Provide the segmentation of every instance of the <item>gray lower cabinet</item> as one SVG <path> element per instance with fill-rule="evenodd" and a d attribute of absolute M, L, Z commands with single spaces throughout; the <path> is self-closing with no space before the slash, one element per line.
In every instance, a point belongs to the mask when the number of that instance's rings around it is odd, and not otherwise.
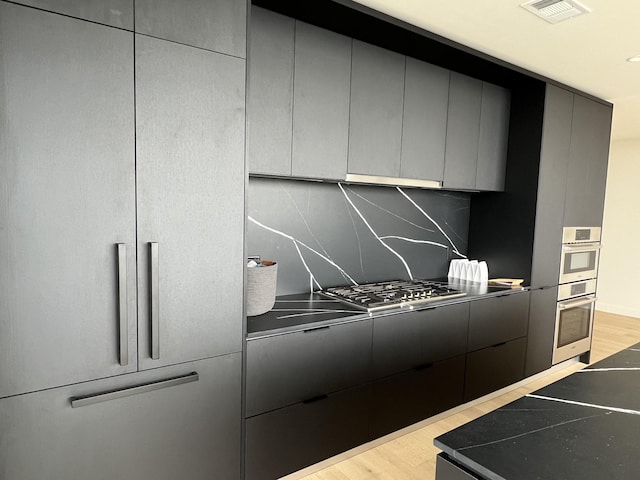
<path fill-rule="evenodd" d="M 310 402 L 305 402 L 250 418 L 246 423 L 246 441 L 245 480 L 273 480 L 364 443 L 369 440 L 368 428 L 370 387 L 366 385 L 322 397 Z"/>
<path fill-rule="evenodd" d="M 49 480 L 134 478 L 148 480 L 171 480 L 182 478 L 191 480 L 240 479 L 240 457 L 241 353 L 151 371 L 84 383 L 12 397 L 0 399 L 0 429 L 3 439 L 0 451 L 0 468 L 3 480 L 45 479 Z"/>
<path fill-rule="evenodd" d="M 468 346 L 468 351 L 472 351 L 495 345 L 527 335 L 530 295 L 529 291 L 520 293 L 513 293 L 491 298 L 478 300 L 471 302 L 470 309 Z"/>
<path fill-rule="evenodd" d="M 373 383 L 372 388 L 371 422 L 370 431 L 373 439 L 390 433 L 459 405 L 463 402 L 466 356 L 462 355 L 453 358 L 415 368 L 406 372 L 391 376 Z"/>
<path fill-rule="evenodd" d="M 524 369 L 527 341 L 526 337 L 517 339 L 502 343 L 467 354 L 467 359 L 464 396 L 464 402 L 469 401 L 524 379 Z"/>
<path fill-rule="evenodd" d="M 348 173 L 391 177 L 400 177 L 400 164 L 402 129 L 405 56 L 355 39 L 353 43 L 350 107 Z"/>
<path fill-rule="evenodd" d="M 436 480 L 480 480 L 480 477 L 468 471 L 458 464 L 453 461 L 450 457 L 443 453 L 439 453 L 436 458 Z"/>
<path fill-rule="evenodd" d="M 525 375 L 530 376 L 552 367 L 553 349 L 557 306 L 558 286 L 549 288 L 532 290 L 531 295 L 527 344 L 527 352 L 525 370 Z"/>
<path fill-rule="evenodd" d="M 18 0 L 13 2 L 81 19 L 129 30 L 133 30 L 134 17 L 133 10 L 133 0 Z"/>
<path fill-rule="evenodd" d="M 248 122 L 247 149 L 247 162 L 250 173 L 287 176 L 291 175 L 294 49 L 295 20 L 291 18 L 257 7 L 252 7 L 250 19 L 250 38 L 248 62 L 247 109 Z"/>
<path fill-rule="evenodd" d="M 312 400 L 332 392 L 365 383 L 370 379 L 372 320 L 361 321 L 327 327 L 314 328 L 304 331 L 252 340 L 247 341 L 246 410 L 247 417 L 304 401 Z"/>
<path fill-rule="evenodd" d="M 415 179 L 442 181 L 444 174 L 445 148 L 447 120 L 447 111 L 449 91 L 449 71 L 407 56 L 406 61 L 402 134 L 400 172 L 400 177 Z"/>
<path fill-rule="evenodd" d="M 294 177 L 311 178 L 323 178 L 343 180 L 347 172 L 347 160 L 349 137 L 349 106 L 351 71 L 351 39 L 347 37 L 296 20 L 293 102 L 293 133 L 291 173 Z"/>
<path fill-rule="evenodd" d="M 246 58 L 246 22 L 247 0 L 188 0 L 188 2 L 177 2 L 170 0 L 135 0 L 135 31 L 139 33 L 242 58 Z"/>
<path fill-rule="evenodd" d="M 0 2 L 0 76 L 3 116 L 6 120 L 0 127 L 1 162 L 0 167 L 0 306 L 0 397 L 134 371 L 137 367 L 136 320 L 134 102 L 133 33 L 6 2 Z M 120 263 L 117 243 L 127 246 Z M 118 278 L 127 286 L 118 290 Z"/>
<path fill-rule="evenodd" d="M 477 161 L 482 99 L 482 81 L 451 71 L 450 82 L 446 142 L 446 151 L 443 188 L 472 190 L 476 188 Z"/>
<path fill-rule="evenodd" d="M 144 369 L 239 351 L 242 347 L 241 332 L 243 278 L 244 274 L 243 232 L 244 226 L 244 108 L 245 60 L 154 38 L 136 35 L 136 143 L 138 270 L 138 289 L 141 299 L 138 303 L 139 367 Z"/>

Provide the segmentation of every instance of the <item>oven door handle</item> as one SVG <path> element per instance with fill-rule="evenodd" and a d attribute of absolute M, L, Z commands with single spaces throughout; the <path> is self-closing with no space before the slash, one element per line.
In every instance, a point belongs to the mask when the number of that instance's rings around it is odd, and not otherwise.
<path fill-rule="evenodd" d="M 585 251 L 600 250 L 601 248 L 601 244 L 583 244 L 579 245 L 567 245 L 563 246 L 563 251 L 568 252 L 578 252 Z"/>
<path fill-rule="evenodd" d="M 596 302 L 597 298 L 595 297 L 590 297 L 587 299 L 574 301 L 572 302 L 565 302 L 567 303 L 559 302 L 557 305 L 558 309 L 563 309 L 579 307 L 591 304 Z"/>

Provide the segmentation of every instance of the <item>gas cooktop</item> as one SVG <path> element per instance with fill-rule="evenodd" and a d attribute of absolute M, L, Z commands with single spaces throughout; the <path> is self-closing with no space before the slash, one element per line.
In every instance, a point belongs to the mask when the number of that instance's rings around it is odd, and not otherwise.
<path fill-rule="evenodd" d="M 340 300 L 348 304 L 369 312 L 402 307 L 409 307 L 439 300 L 464 296 L 466 293 L 450 288 L 445 283 L 423 280 L 415 280 L 409 281 L 397 280 L 351 286 L 344 286 L 328 288 L 318 293 Z"/>

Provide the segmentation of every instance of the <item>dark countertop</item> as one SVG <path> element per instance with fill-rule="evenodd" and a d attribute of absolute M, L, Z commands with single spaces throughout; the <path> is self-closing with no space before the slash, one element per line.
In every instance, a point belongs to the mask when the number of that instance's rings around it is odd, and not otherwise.
<path fill-rule="evenodd" d="M 640 431 L 640 347 L 639 343 L 477 419 L 435 439 L 434 444 L 456 462 L 486 479 L 503 480 L 563 479 L 626 480 L 638 478 L 640 470 L 640 443 L 637 436 Z"/>
<path fill-rule="evenodd" d="M 446 283 L 451 288 L 465 292 L 467 296 L 440 300 L 415 307 L 411 310 L 404 307 L 369 313 L 341 301 L 329 298 L 317 293 L 310 293 L 287 295 L 276 297 L 276 302 L 272 310 L 262 315 L 247 318 L 247 338 L 250 339 L 302 330 L 315 327 L 361 320 L 369 318 L 398 314 L 406 311 L 415 311 L 422 310 L 506 294 L 517 293 L 528 290 L 528 287 L 520 288 L 503 287 L 443 278 L 430 280 Z"/>

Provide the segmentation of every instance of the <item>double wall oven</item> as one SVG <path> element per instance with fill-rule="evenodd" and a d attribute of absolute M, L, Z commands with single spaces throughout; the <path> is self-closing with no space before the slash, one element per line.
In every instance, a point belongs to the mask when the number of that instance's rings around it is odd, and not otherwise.
<path fill-rule="evenodd" d="M 600 250 L 600 241 L 601 229 L 597 227 L 570 227 L 563 229 L 563 242 L 560 269 L 554 338 L 553 358 L 552 364 L 558 363 L 589 351 L 591 346 L 595 308 L 597 276 Z"/>

